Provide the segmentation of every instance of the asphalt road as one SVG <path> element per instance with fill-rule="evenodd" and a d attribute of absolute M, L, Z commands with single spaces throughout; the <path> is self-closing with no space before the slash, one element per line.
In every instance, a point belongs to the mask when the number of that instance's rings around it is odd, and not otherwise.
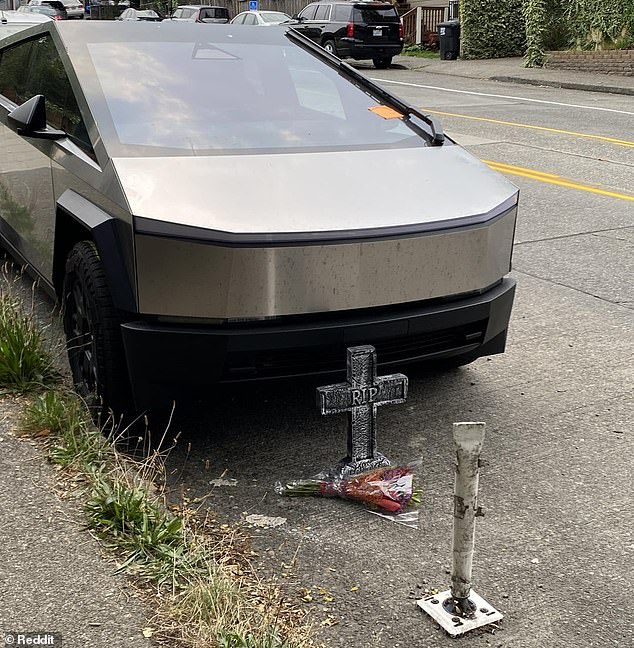
<path fill-rule="evenodd" d="M 418 531 L 392 524 L 344 501 L 278 498 L 273 491 L 275 480 L 308 477 L 335 463 L 345 452 L 345 416 L 318 417 L 314 403 L 314 382 L 212 390 L 208 401 L 182 412 L 173 429 L 184 434 L 168 461 L 174 487 L 252 533 L 263 569 L 278 579 L 294 602 L 310 591 L 312 602 L 305 604 L 325 644 L 350 648 L 442 647 L 456 644 L 414 605 L 426 588 L 447 589 L 451 536 L 453 465 L 451 430 L 454 421 L 479 420 L 487 423 L 480 501 L 487 515 L 478 521 L 474 575 L 475 590 L 506 615 L 498 630 L 468 634 L 469 645 L 531 648 L 633 646 L 634 616 L 630 605 L 634 566 L 632 451 L 634 447 L 634 150 L 634 100 L 630 97 L 504 84 L 391 69 L 380 72 L 368 68 L 368 74 L 413 103 L 439 115 L 447 131 L 472 152 L 503 170 L 522 189 L 513 268 L 518 288 L 507 353 L 446 374 L 411 376 L 408 403 L 380 409 L 379 449 L 397 463 L 422 459 L 421 482 L 424 491 Z M 286 518 L 286 523 L 271 530 L 248 526 L 245 515 L 254 513 Z M 237 479 L 237 486 L 212 486 L 210 479 Z"/>

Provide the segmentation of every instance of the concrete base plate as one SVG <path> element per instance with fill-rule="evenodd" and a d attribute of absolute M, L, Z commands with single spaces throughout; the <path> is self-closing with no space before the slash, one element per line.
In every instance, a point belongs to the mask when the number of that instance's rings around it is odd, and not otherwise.
<path fill-rule="evenodd" d="M 503 615 L 472 590 L 469 599 L 474 603 L 476 610 L 473 618 L 464 618 L 449 613 L 442 604 L 451 597 L 451 591 L 447 590 L 436 595 L 430 595 L 417 601 L 417 605 L 439 623 L 442 628 L 452 636 L 458 636 L 476 628 L 484 626 L 502 619 Z"/>

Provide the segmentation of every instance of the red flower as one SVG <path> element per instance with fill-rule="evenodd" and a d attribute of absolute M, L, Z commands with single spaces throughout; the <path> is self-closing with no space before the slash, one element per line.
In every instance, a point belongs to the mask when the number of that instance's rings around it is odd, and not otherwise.
<path fill-rule="evenodd" d="M 413 486 L 414 476 L 410 467 L 391 467 L 380 468 L 347 478 L 335 478 L 328 480 L 301 480 L 290 482 L 284 485 L 280 483 L 276 484 L 276 492 L 281 495 L 291 496 L 312 495 L 335 497 L 357 501 L 378 509 L 382 509 L 395 513 L 400 513 L 412 501 L 418 501 Z"/>

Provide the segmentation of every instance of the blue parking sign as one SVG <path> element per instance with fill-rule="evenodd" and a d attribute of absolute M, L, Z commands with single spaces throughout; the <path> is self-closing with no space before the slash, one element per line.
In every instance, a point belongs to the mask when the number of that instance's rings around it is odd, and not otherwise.
<path fill-rule="evenodd" d="M 256 11 L 258 10 L 258 0 L 249 0 L 249 10 Z"/>

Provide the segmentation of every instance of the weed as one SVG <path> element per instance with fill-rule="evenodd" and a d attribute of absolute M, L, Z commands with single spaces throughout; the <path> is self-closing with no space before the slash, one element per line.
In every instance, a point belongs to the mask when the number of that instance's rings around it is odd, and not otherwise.
<path fill-rule="evenodd" d="M 217 645 L 223 648 L 298 648 L 307 645 L 305 632 L 293 639 L 281 635 L 289 633 L 290 628 L 285 621 L 277 616 L 283 608 L 278 594 L 275 590 L 257 585 L 248 579 L 243 583 L 234 580 L 211 562 L 207 575 L 197 575 L 173 602 L 168 616 L 174 620 L 181 634 L 180 640 L 186 645 L 197 646 Z"/>
<path fill-rule="evenodd" d="M 50 459 L 53 463 L 67 467 L 71 466 L 89 473 L 99 471 L 101 467 L 113 454 L 113 447 L 92 424 L 84 404 L 75 394 L 58 391 L 50 391 L 35 397 L 26 409 L 23 421 L 23 430 L 33 436 L 48 438 L 48 450 Z"/>
<path fill-rule="evenodd" d="M 238 633 L 224 633 L 220 632 L 218 636 L 218 641 L 220 648 L 293 648 L 293 645 L 287 639 L 282 639 L 276 634 L 268 634 L 261 637 L 256 637 L 250 633 L 245 635 Z"/>
<path fill-rule="evenodd" d="M 192 568 L 182 530 L 182 521 L 166 512 L 157 502 L 152 501 L 144 488 L 130 485 L 120 478 L 112 479 L 102 474 L 94 483 L 85 508 L 88 518 L 88 526 L 110 547 L 125 556 L 119 570 L 128 569 L 145 579 L 160 585 L 168 581 L 175 587 Z"/>
<path fill-rule="evenodd" d="M 207 519 L 199 519 L 197 511 L 184 504 L 173 513 L 162 500 L 160 484 L 164 483 L 164 452 L 160 447 L 165 439 L 165 433 L 158 448 L 140 461 L 134 461 L 117 450 L 114 438 L 105 438 L 93 424 L 85 404 L 74 393 L 57 390 L 35 396 L 25 413 L 22 429 L 32 435 L 46 439 L 51 460 L 67 468 L 71 474 L 81 475 L 89 493 L 85 506 L 87 526 L 118 558 L 118 571 L 134 575 L 157 590 L 163 605 L 157 616 L 158 636 L 175 638 L 185 647 L 256 648 L 301 648 L 309 645 L 308 632 L 299 610 L 283 602 L 277 589 L 258 580 L 244 551 L 244 538 L 234 530 L 220 529 Z"/>
<path fill-rule="evenodd" d="M 53 383 L 58 377 L 50 352 L 47 350 L 42 333 L 37 323 L 23 310 L 18 301 L 7 294 L 2 294 L 0 298 L 0 386 L 23 391 Z"/>

